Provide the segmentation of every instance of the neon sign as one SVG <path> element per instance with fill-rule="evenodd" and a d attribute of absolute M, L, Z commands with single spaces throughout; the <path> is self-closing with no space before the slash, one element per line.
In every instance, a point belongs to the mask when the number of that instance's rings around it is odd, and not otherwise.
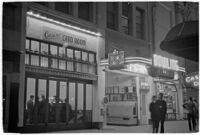
<path fill-rule="evenodd" d="M 194 87 L 198 87 L 199 85 L 199 75 L 196 71 L 195 73 L 192 73 L 188 75 L 185 79 L 185 82 L 190 85 Z"/>
<path fill-rule="evenodd" d="M 127 65 L 127 68 L 125 69 L 124 70 L 132 72 L 144 74 L 148 74 L 148 71 L 145 65 L 139 64 L 131 64 Z"/>
<path fill-rule="evenodd" d="M 169 58 L 154 54 L 153 57 L 153 65 L 156 67 L 160 67 L 165 69 L 169 69 L 177 71 L 179 66 L 178 65 L 178 61 L 173 59 L 169 59 Z"/>

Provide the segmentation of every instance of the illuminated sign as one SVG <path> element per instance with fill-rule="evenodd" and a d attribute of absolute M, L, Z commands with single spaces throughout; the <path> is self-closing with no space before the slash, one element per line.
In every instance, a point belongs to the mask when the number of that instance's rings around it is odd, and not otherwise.
<path fill-rule="evenodd" d="M 86 39 L 82 37 L 74 35 L 69 33 L 56 30 L 51 28 L 45 27 L 43 27 L 43 39 L 49 41 L 58 43 L 62 44 L 66 44 L 67 42 L 67 44 L 81 48 L 85 48 L 86 46 Z"/>
<path fill-rule="evenodd" d="M 197 72 L 193 72 L 195 73 L 192 73 L 186 76 L 185 80 L 186 84 L 188 84 L 192 86 L 193 87 L 198 87 L 199 85 L 199 74 Z"/>
<path fill-rule="evenodd" d="M 164 68 L 165 69 L 176 70 L 177 72 L 178 68 L 178 61 L 173 59 L 171 59 L 158 55 L 154 54 L 153 57 L 153 66 L 158 67 Z"/>
<path fill-rule="evenodd" d="M 128 68 L 124 69 L 124 70 L 137 73 L 144 74 L 148 74 L 148 71 L 145 65 L 139 64 L 130 64 L 126 66 Z"/>
<path fill-rule="evenodd" d="M 113 53 L 109 53 L 108 55 L 109 69 L 113 70 L 118 69 L 123 69 L 124 67 L 124 51 L 120 51 L 114 50 Z"/>

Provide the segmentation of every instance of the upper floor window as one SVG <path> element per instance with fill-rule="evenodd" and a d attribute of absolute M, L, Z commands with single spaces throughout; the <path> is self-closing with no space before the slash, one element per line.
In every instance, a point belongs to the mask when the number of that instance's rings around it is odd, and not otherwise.
<path fill-rule="evenodd" d="M 72 15 L 72 2 L 55 2 L 55 10 L 59 11 L 63 13 Z"/>
<path fill-rule="evenodd" d="M 93 17 L 92 19 L 93 13 L 93 3 L 91 2 L 79 2 L 78 5 L 78 17 L 85 20 L 90 21 L 92 21 Z"/>
<path fill-rule="evenodd" d="M 111 29 L 117 30 L 118 22 L 118 3 L 114 2 L 108 2 L 107 5 L 107 27 Z"/>
<path fill-rule="evenodd" d="M 132 12 L 131 11 L 132 7 L 131 9 L 131 3 L 127 2 L 122 2 L 122 19 L 121 17 L 122 21 L 122 29 L 123 33 L 128 34 L 130 34 L 130 28 L 131 14 Z"/>
<path fill-rule="evenodd" d="M 139 8 L 136 8 L 136 37 L 140 39 L 144 39 L 144 10 Z"/>

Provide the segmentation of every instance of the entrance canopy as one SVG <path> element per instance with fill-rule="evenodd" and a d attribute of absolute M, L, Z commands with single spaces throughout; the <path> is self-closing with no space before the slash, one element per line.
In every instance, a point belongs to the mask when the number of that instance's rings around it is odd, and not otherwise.
<path fill-rule="evenodd" d="M 163 41 L 161 42 L 160 47 L 161 49 L 166 51 L 177 56 L 178 56 L 189 59 L 194 61 L 198 61 L 199 59 L 198 53 L 199 47 L 199 26 L 198 28 L 199 21 L 187 21 L 189 22 L 184 22 L 177 25 L 172 28 L 168 33 Z"/>

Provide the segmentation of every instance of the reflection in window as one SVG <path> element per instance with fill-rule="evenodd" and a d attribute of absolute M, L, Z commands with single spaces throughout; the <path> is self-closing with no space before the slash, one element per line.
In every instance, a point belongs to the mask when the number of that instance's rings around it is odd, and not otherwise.
<path fill-rule="evenodd" d="M 76 63 L 76 70 L 77 72 L 81 72 L 81 63 Z"/>
<path fill-rule="evenodd" d="M 51 45 L 50 48 L 50 54 L 54 56 L 57 56 L 57 46 Z"/>
<path fill-rule="evenodd" d="M 36 52 L 34 53 L 39 53 L 39 42 L 37 41 L 32 40 L 31 43 L 31 51 Z"/>
<path fill-rule="evenodd" d="M 86 64 L 82 64 L 82 72 L 87 73 L 88 73 L 88 65 Z"/>
<path fill-rule="evenodd" d="M 57 68 L 57 64 L 58 60 L 57 59 L 53 59 L 52 57 L 51 62 L 51 68 Z"/>
<path fill-rule="evenodd" d="M 80 59 L 81 57 L 81 52 L 76 50 L 75 51 L 75 57 L 76 59 Z"/>
<path fill-rule="evenodd" d="M 25 113 L 26 115 L 26 124 L 33 124 L 34 122 L 34 116 L 33 118 L 34 114 L 34 110 L 35 98 L 35 88 L 36 80 L 33 78 L 27 78 L 26 93 L 26 109 L 25 107 L 26 111 Z"/>
<path fill-rule="evenodd" d="M 48 67 L 48 58 L 46 57 L 41 57 L 41 64 L 39 64 L 43 67 Z"/>
<path fill-rule="evenodd" d="M 86 52 L 82 52 L 82 59 L 83 61 L 87 61 L 88 59 L 88 54 Z"/>
<path fill-rule="evenodd" d="M 59 60 L 59 69 L 61 69 L 65 70 L 66 68 L 66 62 L 63 60 Z"/>
<path fill-rule="evenodd" d="M 30 49 L 30 40 L 26 39 L 26 48 L 25 46 L 26 50 L 28 50 Z"/>
<path fill-rule="evenodd" d="M 59 56 L 61 57 L 65 57 L 65 48 L 63 47 L 59 47 Z"/>
<path fill-rule="evenodd" d="M 67 70 L 70 71 L 74 71 L 74 66 L 73 62 L 67 61 Z"/>
<path fill-rule="evenodd" d="M 69 58 L 73 58 L 73 50 L 71 49 L 67 49 L 67 57 Z"/>
<path fill-rule="evenodd" d="M 48 53 L 48 44 L 44 43 L 41 43 L 41 53 L 47 55 Z"/>
<path fill-rule="evenodd" d="M 89 57 L 89 62 L 92 62 L 93 64 L 94 60 L 94 54 L 91 54 L 90 52 Z"/>
<path fill-rule="evenodd" d="M 29 64 L 29 54 L 25 54 L 25 64 Z"/>
<path fill-rule="evenodd" d="M 31 55 L 31 65 L 38 66 L 39 66 L 39 56 L 35 55 Z"/>

